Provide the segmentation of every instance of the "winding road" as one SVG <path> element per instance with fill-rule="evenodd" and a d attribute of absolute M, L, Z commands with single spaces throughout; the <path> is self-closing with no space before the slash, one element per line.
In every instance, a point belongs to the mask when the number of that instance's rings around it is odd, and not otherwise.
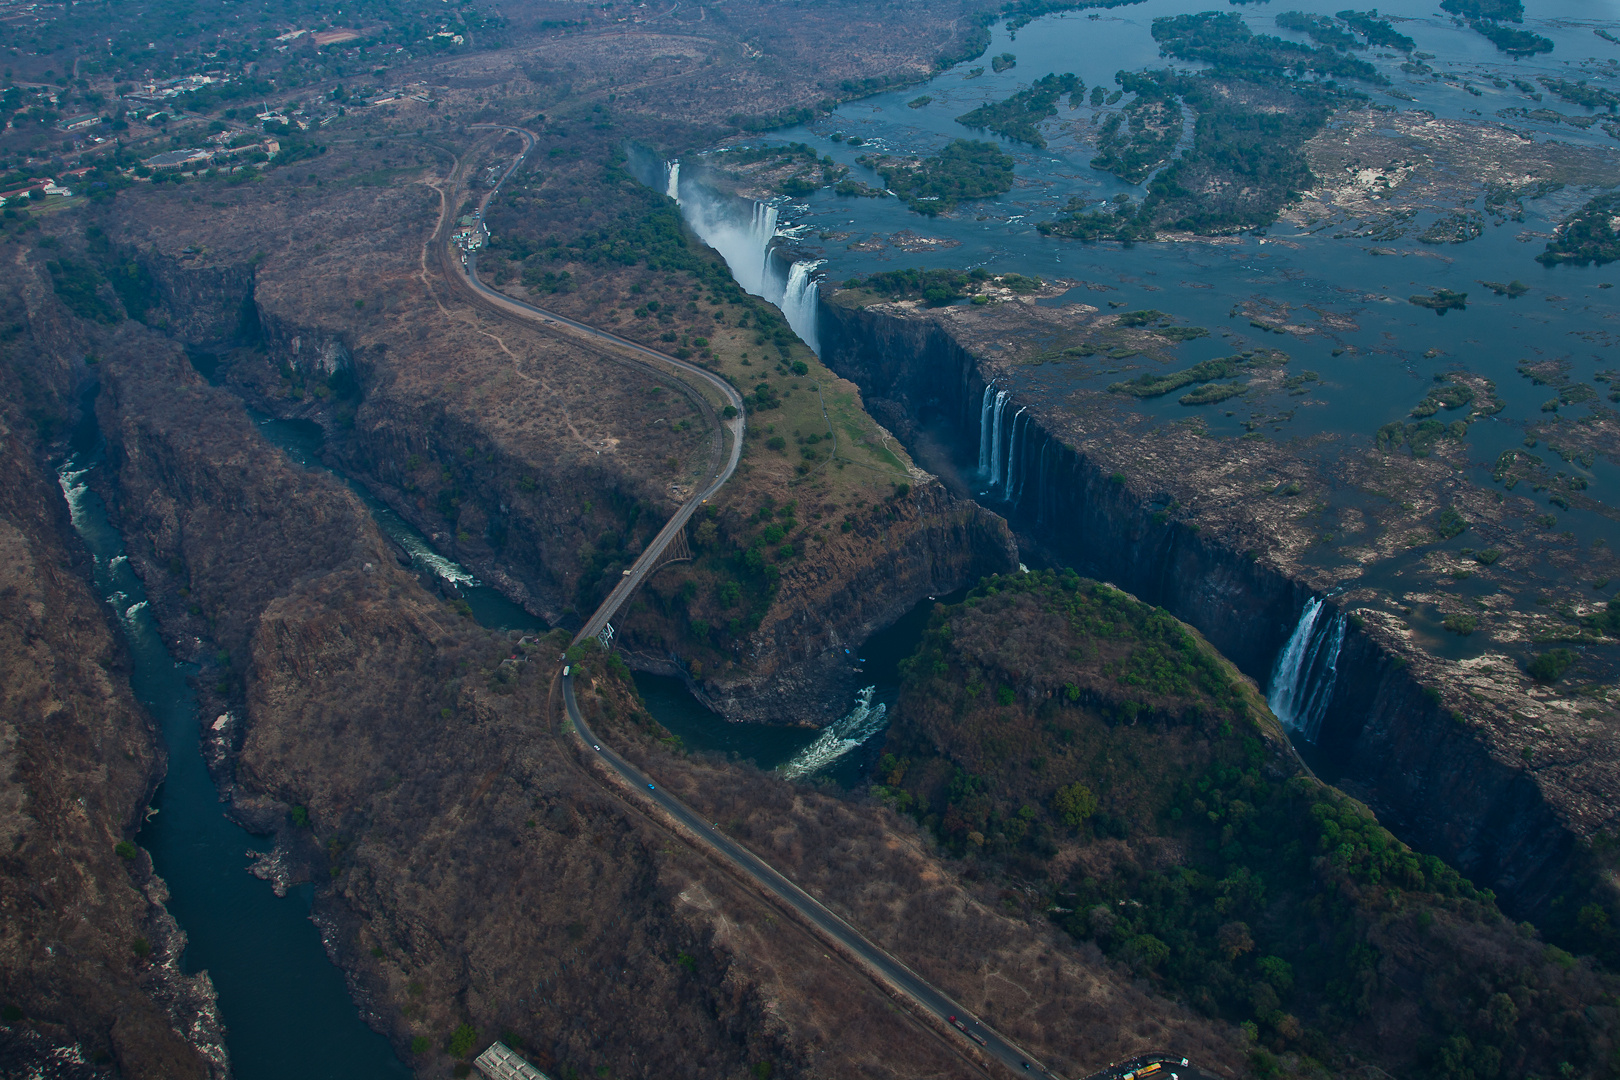
<path fill-rule="evenodd" d="M 963 1043 L 956 1048 L 970 1061 L 983 1054 L 1021 1075 L 1058 1076 L 888 953 L 869 941 L 855 928 L 675 796 L 657 787 L 653 781 L 596 737 L 579 709 L 571 676 L 565 666 L 560 680 L 567 716 L 588 751 L 675 822 L 722 863 L 771 895 L 812 929 L 884 985 L 901 994 L 937 1021 L 936 1028 L 953 1029 Z M 713 372 L 556 313 L 517 300 L 489 288 L 477 278 L 475 252 L 464 263 L 452 258 L 448 236 L 464 166 L 458 166 L 445 200 L 436 245 L 446 281 L 474 303 L 518 321 L 537 322 L 612 348 L 663 375 L 673 370 L 682 379 L 689 377 L 715 390 L 735 411 L 735 417 L 718 417 L 722 430 L 732 436 L 723 466 L 680 507 L 576 635 L 575 643 L 597 636 L 648 574 L 655 570 L 664 551 L 696 511 L 733 475 L 739 462 L 746 417 L 741 393 Z M 524 129 L 502 125 L 473 125 L 516 134 L 524 143 L 523 150 L 477 207 L 477 219 L 534 146 L 536 135 Z"/>
<path fill-rule="evenodd" d="M 612 345 L 616 351 L 662 375 L 673 371 L 685 381 L 695 380 L 716 391 L 735 412 L 733 417 L 718 416 L 722 432 L 730 434 L 730 447 L 723 465 L 692 497 L 682 504 L 581 629 L 575 642 L 597 636 L 651 571 L 656 569 L 664 552 L 692 516 L 735 472 L 741 453 L 746 417 L 741 393 L 727 381 L 708 370 L 601 329 L 512 298 L 485 285 L 477 276 L 476 252 L 459 265 L 448 251 L 448 232 L 454 208 L 459 205 L 456 189 L 447 193 L 437 241 L 447 281 L 486 308 L 521 321 L 538 322 L 596 343 Z M 524 141 L 523 149 L 487 194 L 479 202 L 475 216 L 481 223 L 485 208 L 532 150 L 537 136 L 525 129 L 498 125 L 472 125 L 512 133 Z"/>

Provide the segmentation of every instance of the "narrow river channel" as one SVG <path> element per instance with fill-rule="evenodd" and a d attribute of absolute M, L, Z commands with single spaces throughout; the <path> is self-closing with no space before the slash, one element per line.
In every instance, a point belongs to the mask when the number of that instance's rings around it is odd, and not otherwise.
<path fill-rule="evenodd" d="M 247 867 L 272 846 L 270 838 L 252 835 L 229 821 L 201 755 L 196 698 L 188 681 L 195 669 L 176 662 L 165 647 L 141 583 L 125 555 L 121 536 L 109 521 L 105 504 L 89 485 L 91 471 L 106 468 L 93 413 L 87 410 L 88 423 L 75 436 L 73 453 L 57 470 L 75 529 L 94 558 L 94 587 L 113 609 L 129 649 L 133 692 L 158 722 L 169 753 L 167 775 L 152 799 L 152 813 L 136 838 L 170 888 L 169 908 L 190 941 L 181 962 L 186 974 L 206 970 L 216 988 L 234 1075 L 240 1080 L 367 1080 L 411 1076 L 385 1039 L 362 1023 L 339 970 L 328 960 L 316 925 L 309 919 L 314 887 L 305 884 L 278 899 L 268 883 L 250 875 Z"/>
<path fill-rule="evenodd" d="M 253 835 L 230 821 L 201 755 L 196 697 L 188 681 L 196 670 L 170 655 L 106 507 L 89 483 L 95 470 L 106 468 L 100 435 L 89 410 L 58 475 L 76 530 L 94 558 L 94 588 L 113 609 L 131 655 L 133 691 L 158 722 L 169 753 L 168 773 L 152 800 L 153 811 L 137 837 L 170 889 L 169 908 L 189 940 L 181 965 L 187 974 L 206 970 L 216 989 L 234 1075 L 242 1080 L 283 1080 L 289 1078 L 361 1080 L 411 1076 L 385 1039 L 364 1024 L 339 971 L 329 960 L 311 915 L 314 888 L 306 883 L 280 898 L 248 869 L 273 844 L 270 837 Z M 639 675 L 637 682 L 652 714 L 694 752 L 722 754 L 770 771 L 802 758 L 821 734 L 813 729 L 730 723 L 699 704 L 678 680 Z M 891 707 L 899 688 L 898 662 L 913 650 L 934 602 L 928 600 L 868 643 L 863 668 L 873 688 L 866 719 L 806 774 L 849 787 L 860 784 L 885 726 L 878 709 Z M 474 618 L 486 628 L 544 631 L 546 624 L 434 549 L 420 532 L 358 485 L 336 472 L 366 504 L 378 525 L 412 560 L 419 571 L 437 577 L 470 607 Z M 251 413 L 261 433 L 303 467 L 322 468 L 320 426 L 308 421 L 282 420 Z"/>

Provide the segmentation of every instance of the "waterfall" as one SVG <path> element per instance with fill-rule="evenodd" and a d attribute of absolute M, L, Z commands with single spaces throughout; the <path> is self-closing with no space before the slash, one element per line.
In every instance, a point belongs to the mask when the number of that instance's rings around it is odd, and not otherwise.
<path fill-rule="evenodd" d="M 817 329 L 818 284 L 812 277 L 812 272 L 822 265 L 825 260 L 802 260 L 792 263 L 780 306 L 789 324 L 819 357 L 820 351 Z"/>
<path fill-rule="evenodd" d="M 1006 402 L 1010 392 L 1003 390 L 996 393 L 992 423 L 991 454 L 989 484 L 992 489 L 1000 482 L 1002 461 L 1001 450 L 1002 419 Z"/>
<path fill-rule="evenodd" d="M 982 475 L 988 474 L 990 465 L 991 445 L 991 425 L 992 407 L 995 392 L 992 384 L 987 384 L 984 390 L 981 403 L 979 455 L 978 471 Z"/>
<path fill-rule="evenodd" d="M 666 194 L 677 201 L 684 219 L 702 241 L 721 255 L 739 286 L 779 308 L 796 334 L 819 356 L 818 311 L 818 287 L 811 275 L 822 262 L 813 260 L 791 262 L 774 246 L 781 235 L 778 207 L 766 202 L 739 200 L 707 189 L 695 179 L 680 188 L 679 161 L 665 164 Z"/>
<path fill-rule="evenodd" d="M 876 686 L 868 686 L 858 693 L 855 706 L 846 716 L 823 729 L 816 739 L 778 769 L 780 775 L 788 779 L 796 779 L 818 771 L 862 744 L 885 726 L 886 704 L 872 705 Z"/>
<path fill-rule="evenodd" d="M 1295 628 L 1278 658 L 1271 682 L 1268 703 L 1284 726 L 1299 733 L 1312 743 L 1316 741 L 1336 681 L 1336 666 L 1343 639 L 1345 618 L 1337 613 L 1324 625 L 1321 618 L 1325 603 L 1314 596 L 1306 604 Z"/>
<path fill-rule="evenodd" d="M 1010 501 L 1013 495 L 1018 463 L 1021 455 L 1021 446 L 1018 436 L 1018 425 L 1028 406 L 1024 406 L 1019 409 L 1014 418 L 1011 428 L 1008 453 L 1008 466 L 1003 495 L 1004 499 Z"/>
<path fill-rule="evenodd" d="M 767 203 L 750 202 L 747 218 L 733 211 L 736 199 L 729 206 L 718 197 L 704 199 L 689 183 L 688 196 L 681 204 L 683 217 L 703 241 L 723 257 L 737 282 L 745 291 L 773 302 L 780 299 L 782 283 L 777 281 L 772 289 L 770 249 L 777 232 L 778 210 Z"/>
<path fill-rule="evenodd" d="M 1344 614 L 1336 614 L 1313 660 L 1314 675 L 1311 680 L 1311 691 L 1301 714 L 1305 739 L 1314 745 L 1318 739 L 1322 723 L 1331 700 L 1336 681 L 1336 667 L 1342 645 L 1346 620 Z"/>
<path fill-rule="evenodd" d="M 1037 483 L 1036 504 L 1036 522 L 1037 526 L 1045 523 L 1045 507 L 1046 479 L 1048 463 L 1048 456 L 1047 452 L 1050 441 L 1050 434 L 1043 441 L 1039 462 L 1039 471 Z"/>

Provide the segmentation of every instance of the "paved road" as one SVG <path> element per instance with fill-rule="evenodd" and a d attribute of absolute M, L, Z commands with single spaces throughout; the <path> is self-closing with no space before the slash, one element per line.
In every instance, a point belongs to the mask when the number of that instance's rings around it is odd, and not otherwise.
<path fill-rule="evenodd" d="M 860 934 L 857 930 L 747 849 L 734 841 L 676 797 L 653 784 L 647 776 L 597 739 L 578 708 L 571 675 L 565 675 L 561 681 L 568 715 L 591 752 L 688 829 L 719 856 L 778 897 L 829 938 L 837 942 L 890 985 L 899 989 L 924 1009 L 949 1024 L 952 1017 L 961 1024 L 962 1038 L 974 1038 L 985 1052 L 1020 1075 L 1055 1076 L 1025 1052 L 974 1017 L 967 1010 Z"/>
<path fill-rule="evenodd" d="M 568 718 L 597 757 L 684 826 L 719 857 L 782 900 L 829 939 L 837 942 L 873 973 L 979 1045 L 984 1052 L 1020 1075 L 1057 1076 L 885 951 L 753 853 L 730 838 L 598 740 L 579 711 L 571 676 L 564 674 L 562 684 Z M 597 635 L 656 565 L 660 555 L 690 518 L 734 473 L 740 457 L 745 418 L 742 396 L 734 387 L 710 371 L 553 312 L 513 299 L 485 286 L 477 277 L 475 255 L 464 264 L 449 256 L 445 232 L 459 193 L 452 191 L 446 195 L 446 215 L 437 239 L 446 277 L 488 307 L 518 319 L 538 321 L 612 346 L 662 373 L 671 369 L 716 388 L 736 411 L 736 417 L 720 421 L 733 437 L 725 465 L 690 499 L 680 507 L 577 635 L 575 642 Z M 535 144 L 535 135 L 521 128 L 477 124 L 511 132 L 524 139 L 524 149 L 478 206 L 478 217 Z M 1198 1076 L 1195 1070 L 1181 1069 L 1182 1077 Z"/>
<path fill-rule="evenodd" d="M 473 296 L 485 306 L 524 320 L 541 322 L 591 340 L 612 345 L 616 351 L 653 368 L 656 374 L 668 374 L 673 368 L 681 378 L 704 383 L 718 391 L 737 414 L 731 418 L 719 418 L 723 429 L 731 434 L 731 445 L 724 465 L 678 509 L 575 637 L 576 642 L 599 634 L 657 564 L 664 551 L 685 526 L 692 515 L 732 476 L 740 459 L 746 416 L 742 395 L 731 384 L 713 372 L 587 324 L 509 297 L 486 286 L 477 276 L 476 253 L 463 264 L 448 255 L 444 223 L 438 238 L 447 279 Z M 524 140 L 524 147 L 494 187 L 480 201 L 476 215 L 481 222 L 485 208 L 532 149 L 536 136 L 525 129 L 495 125 L 472 125 L 511 132 Z M 446 195 L 447 208 L 460 205 L 457 191 Z"/>

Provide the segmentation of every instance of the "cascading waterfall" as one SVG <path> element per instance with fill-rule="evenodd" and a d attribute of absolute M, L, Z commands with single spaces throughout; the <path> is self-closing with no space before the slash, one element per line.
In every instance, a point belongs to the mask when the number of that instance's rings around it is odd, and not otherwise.
<path fill-rule="evenodd" d="M 1314 745 L 1333 691 L 1338 657 L 1342 644 L 1345 620 L 1341 613 L 1324 622 L 1321 618 L 1325 605 L 1321 599 L 1312 596 L 1307 602 L 1296 626 L 1278 658 L 1271 682 L 1268 704 L 1285 727 L 1300 734 Z"/>
<path fill-rule="evenodd" d="M 1014 418 L 1011 428 L 1009 443 L 1007 476 L 1005 482 L 1003 494 L 1003 498 L 1010 501 L 1013 497 L 1015 481 L 1022 448 L 1018 437 L 1019 423 L 1028 407 L 1024 406 L 1019 409 Z"/>
<path fill-rule="evenodd" d="M 1003 417 L 1006 402 L 1010 392 L 1003 390 L 997 392 L 993 408 L 991 446 L 990 474 L 988 480 L 989 484 L 992 489 L 1000 482 L 1002 465 L 1001 450 L 1001 440 Z"/>
<path fill-rule="evenodd" d="M 811 275 L 821 262 L 812 260 L 789 261 L 775 246 L 781 235 L 778 207 L 766 202 L 740 200 L 709 189 L 693 178 L 682 187 L 679 161 L 664 162 L 665 194 L 676 201 L 687 223 L 707 245 L 722 256 L 740 287 L 780 308 L 792 328 L 819 356 L 818 313 L 818 288 Z"/>
<path fill-rule="evenodd" d="M 884 728 L 886 719 L 886 704 L 872 704 L 876 686 L 868 686 L 858 693 L 855 706 L 846 716 L 823 729 L 816 739 L 777 770 L 786 779 L 796 779 L 820 770 L 861 745 Z"/>
<path fill-rule="evenodd" d="M 803 260 L 792 263 L 780 307 L 789 323 L 810 348 L 819 356 L 820 348 L 816 332 L 817 326 L 818 284 L 811 275 L 825 260 Z"/>
<path fill-rule="evenodd" d="M 1341 613 L 1335 615 L 1317 657 L 1311 682 L 1312 688 L 1303 712 L 1305 738 L 1313 745 L 1317 742 L 1323 721 L 1335 687 L 1337 663 L 1342 645 L 1346 621 L 1345 616 Z"/>
<path fill-rule="evenodd" d="M 984 390 L 981 403 L 979 453 L 978 471 L 982 475 L 988 474 L 991 454 L 991 421 L 995 390 L 993 385 L 987 384 Z"/>
<path fill-rule="evenodd" d="M 770 249 L 777 232 L 778 210 L 767 203 L 751 202 L 747 218 L 735 213 L 717 197 L 712 199 L 700 197 L 692 184 L 688 184 L 687 197 L 680 202 L 683 217 L 704 242 L 719 253 L 726 262 L 738 284 L 748 292 L 774 302 L 780 298 L 781 282 L 772 289 L 770 279 Z"/>

